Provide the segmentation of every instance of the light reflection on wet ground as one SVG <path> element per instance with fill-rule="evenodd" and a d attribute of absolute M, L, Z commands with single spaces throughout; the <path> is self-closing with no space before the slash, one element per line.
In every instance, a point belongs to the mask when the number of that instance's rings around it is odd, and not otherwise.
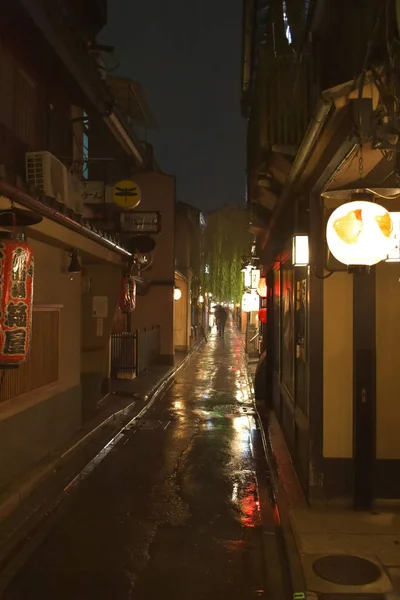
<path fill-rule="evenodd" d="M 85 484 L 75 505 L 51 533 L 4 596 L 8 599 L 51 598 L 74 600 L 114 598 L 120 600 L 134 598 L 150 600 L 161 597 L 169 599 L 244 599 L 264 596 L 261 525 L 255 464 L 255 444 L 260 443 L 249 395 L 242 345 L 237 332 L 227 329 L 224 341 L 214 336 L 179 376 L 171 388 L 146 415 L 147 426 L 136 431 L 110 454 Z"/>

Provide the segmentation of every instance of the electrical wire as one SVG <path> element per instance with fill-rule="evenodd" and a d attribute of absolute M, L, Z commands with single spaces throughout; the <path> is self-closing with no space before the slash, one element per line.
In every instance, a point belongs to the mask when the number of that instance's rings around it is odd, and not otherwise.
<path fill-rule="evenodd" d="M 333 275 L 336 271 L 330 271 L 326 274 L 324 275 L 320 275 L 317 273 L 317 269 L 315 265 L 313 265 L 314 274 L 318 279 L 323 280 L 327 279 Z"/>
<path fill-rule="evenodd" d="M 379 193 L 375 190 L 369 188 L 365 188 L 365 191 L 374 195 L 375 196 L 385 200 L 392 200 L 400 198 L 400 193 L 395 195 L 389 196 Z"/>
<path fill-rule="evenodd" d="M 367 43 L 367 49 L 364 57 L 360 75 L 358 79 L 358 99 L 361 100 L 363 96 L 363 89 L 364 85 L 370 57 L 375 39 L 379 30 L 382 14 L 383 7 L 385 8 L 381 1 L 382 0 L 377 0 L 377 17 L 370 37 Z M 361 137 L 361 112 L 360 110 L 359 131 L 359 137 Z M 360 141 L 361 144 L 361 138 Z"/>

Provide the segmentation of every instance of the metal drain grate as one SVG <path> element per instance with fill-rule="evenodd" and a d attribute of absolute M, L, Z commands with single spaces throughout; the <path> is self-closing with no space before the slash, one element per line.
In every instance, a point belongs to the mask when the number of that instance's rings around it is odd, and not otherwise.
<path fill-rule="evenodd" d="M 385 594 L 364 594 L 352 593 L 350 594 L 318 594 L 318 600 L 385 600 L 386 598 Z"/>
<path fill-rule="evenodd" d="M 381 576 L 381 570 L 376 564 L 362 557 L 347 555 L 328 555 L 320 558 L 314 561 L 312 568 L 316 575 L 326 581 L 340 585 L 355 586 L 360 586 L 370 584 L 377 581 Z"/>
<path fill-rule="evenodd" d="M 158 429 L 163 425 L 162 421 L 156 420 L 141 419 L 141 420 L 137 422 L 137 428 L 143 430 L 153 430 Z"/>

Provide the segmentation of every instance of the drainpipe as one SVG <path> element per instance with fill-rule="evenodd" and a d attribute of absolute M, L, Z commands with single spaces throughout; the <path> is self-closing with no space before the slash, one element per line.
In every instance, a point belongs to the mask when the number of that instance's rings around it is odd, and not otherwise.
<path fill-rule="evenodd" d="M 280 214 L 291 196 L 292 189 L 306 167 L 308 159 L 313 150 L 319 136 L 334 103 L 332 98 L 325 94 L 321 98 L 314 117 L 310 123 L 286 180 L 284 189 L 279 197 L 263 240 L 263 247 L 265 247 Z"/>
<path fill-rule="evenodd" d="M 141 143 L 131 129 L 128 134 L 128 132 L 115 112 L 112 112 L 111 114 L 104 117 L 105 122 L 113 134 L 117 133 L 119 137 L 131 155 L 133 155 L 138 165 L 142 168 L 146 166 L 146 162 L 147 160 L 145 151 Z"/>
<path fill-rule="evenodd" d="M 44 204 L 39 200 L 18 189 L 4 180 L 0 179 L 0 194 L 54 221 L 73 231 L 82 235 L 96 242 L 110 250 L 115 252 L 127 258 L 132 257 L 131 253 L 116 242 L 111 240 L 81 224 L 56 210 Z"/>

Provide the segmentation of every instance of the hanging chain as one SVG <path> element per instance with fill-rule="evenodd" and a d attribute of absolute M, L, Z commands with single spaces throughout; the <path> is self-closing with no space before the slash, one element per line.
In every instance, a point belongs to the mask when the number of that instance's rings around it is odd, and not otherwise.
<path fill-rule="evenodd" d="M 359 150 L 359 157 L 358 162 L 360 179 L 364 178 L 363 177 L 364 168 L 363 157 L 363 146 L 361 143 Z"/>

